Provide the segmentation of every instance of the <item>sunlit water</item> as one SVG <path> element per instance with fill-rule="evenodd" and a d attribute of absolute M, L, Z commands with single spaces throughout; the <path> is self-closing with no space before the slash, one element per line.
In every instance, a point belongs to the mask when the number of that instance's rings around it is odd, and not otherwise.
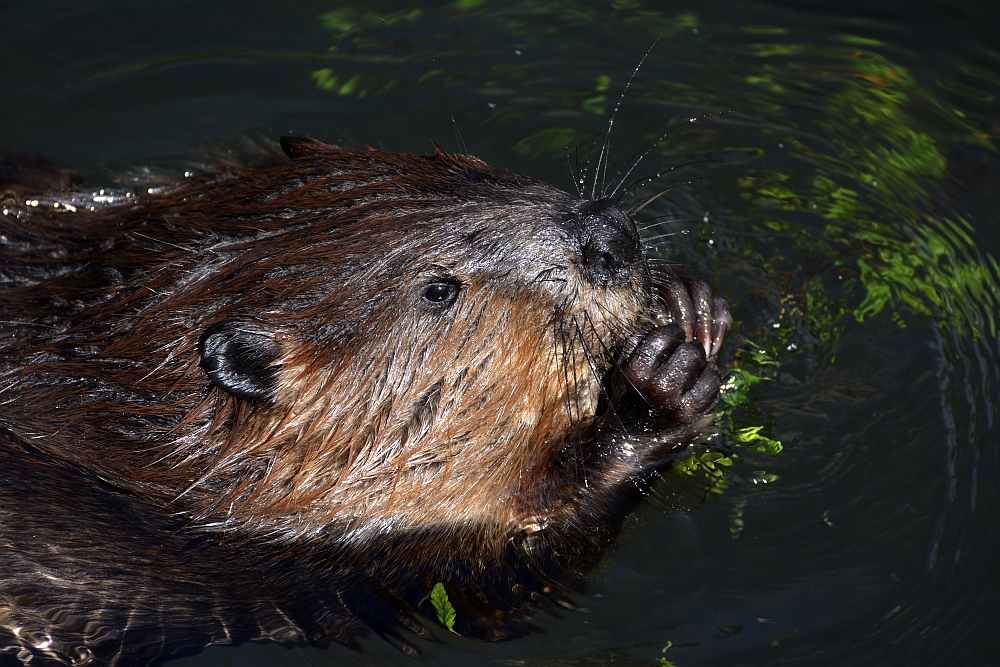
<path fill-rule="evenodd" d="M 731 302 L 737 323 L 722 360 L 743 384 L 720 417 L 735 456 L 668 477 L 626 531 L 621 548 L 578 598 L 584 610 L 535 619 L 546 633 L 492 646 L 443 635 L 443 644 L 420 643 L 424 664 L 654 664 L 660 657 L 679 665 L 993 665 L 1000 648 L 997 425 L 998 165 L 1000 47 L 988 4 L 861 3 L 832 12 L 799 3 L 482 2 L 418 3 L 85 2 L 6 2 L 0 9 L 5 104 L 0 109 L 0 147 L 29 150 L 81 169 L 95 186 L 107 183 L 108 168 L 198 163 L 198 142 L 290 133 L 395 150 L 428 152 L 433 141 L 455 151 L 454 116 L 468 150 L 490 162 L 572 189 L 578 174 L 592 189 L 595 161 L 589 155 L 636 64 L 656 41 L 626 94 L 612 131 L 607 185 L 618 184 L 633 155 L 679 126 L 648 153 L 627 183 L 688 162 L 640 190 L 635 201 L 680 183 L 639 215 L 660 256 L 689 263 Z M 402 664 L 410 661 L 375 639 L 359 655 L 342 648 L 290 651 L 273 646 L 218 647 L 186 660 L 190 664 Z"/>

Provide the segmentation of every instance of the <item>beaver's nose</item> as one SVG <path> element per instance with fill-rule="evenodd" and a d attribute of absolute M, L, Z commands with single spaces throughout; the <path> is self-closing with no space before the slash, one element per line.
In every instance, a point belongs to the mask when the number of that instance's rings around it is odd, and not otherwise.
<path fill-rule="evenodd" d="M 641 263 L 642 257 L 639 235 L 634 223 L 618 205 L 607 199 L 585 202 L 579 212 L 580 228 L 578 232 L 581 245 L 582 268 L 585 276 L 592 284 L 604 286 L 625 282 L 631 275 L 635 267 Z"/>

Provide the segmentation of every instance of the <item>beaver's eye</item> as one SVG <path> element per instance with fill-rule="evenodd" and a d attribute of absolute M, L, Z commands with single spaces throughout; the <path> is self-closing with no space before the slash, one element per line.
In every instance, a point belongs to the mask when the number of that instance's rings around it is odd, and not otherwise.
<path fill-rule="evenodd" d="M 456 299 L 458 292 L 458 286 L 449 282 L 434 282 L 425 286 L 422 293 L 423 300 L 429 304 L 440 307 L 450 305 Z"/>

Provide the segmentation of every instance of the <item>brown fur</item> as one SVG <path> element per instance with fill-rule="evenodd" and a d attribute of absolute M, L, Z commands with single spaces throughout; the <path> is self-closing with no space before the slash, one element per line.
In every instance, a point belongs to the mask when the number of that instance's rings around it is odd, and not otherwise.
<path fill-rule="evenodd" d="M 180 517 L 185 531 L 206 532 L 214 543 L 336 545 L 337 550 L 412 550 L 414 559 L 462 558 L 481 563 L 500 558 L 515 537 L 615 515 L 613 490 L 647 474 L 690 439 L 688 431 L 715 398 L 707 395 L 683 417 L 660 417 L 657 428 L 674 439 L 665 445 L 610 445 L 628 421 L 615 411 L 607 377 L 664 314 L 631 221 L 613 234 L 627 258 L 598 276 L 586 258 L 591 239 L 619 221 L 595 204 L 461 155 L 420 156 L 353 151 L 301 139 L 285 147 L 294 160 L 260 168 L 221 165 L 213 172 L 135 192 L 92 196 L 60 187 L 54 171 L 47 192 L 29 194 L 38 178 L 9 179 L 2 218 L 3 267 L 0 273 L 0 422 L 6 449 L 60 462 L 161 514 Z M 199 339 L 209 326 L 242 321 L 276 348 L 274 389 L 267 400 L 242 400 L 212 384 L 199 364 Z M 425 285 L 441 281 L 460 287 L 456 301 L 443 311 L 420 300 Z M 406 533 L 434 536 L 404 547 Z M 703 392 L 718 390 L 717 370 Z"/>

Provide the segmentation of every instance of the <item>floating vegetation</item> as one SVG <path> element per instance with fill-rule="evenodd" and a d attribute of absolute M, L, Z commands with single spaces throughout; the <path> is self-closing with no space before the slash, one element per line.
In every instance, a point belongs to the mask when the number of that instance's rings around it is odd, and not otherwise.
<path fill-rule="evenodd" d="M 443 582 L 437 582 L 432 589 L 430 596 L 431 603 L 435 610 L 439 623 L 452 632 L 458 634 L 454 629 L 454 625 L 456 618 L 456 612 L 449 599 Z"/>

